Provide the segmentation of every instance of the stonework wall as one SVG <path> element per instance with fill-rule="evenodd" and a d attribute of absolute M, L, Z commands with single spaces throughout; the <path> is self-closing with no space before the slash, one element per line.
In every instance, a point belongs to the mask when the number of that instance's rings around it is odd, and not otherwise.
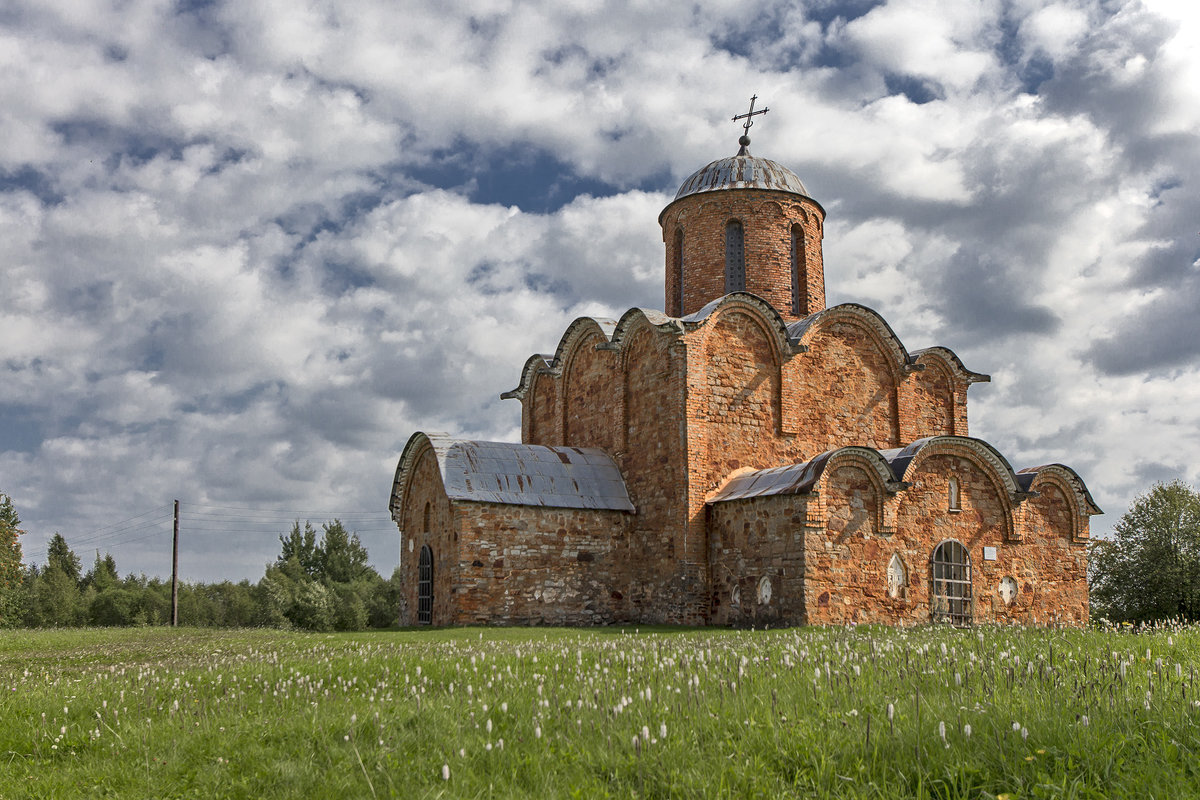
<path fill-rule="evenodd" d="M 401 568 L 405 590 L 400 612 L 400 622 L 404 625 L 417 625 L 418 597 L 418 562 L 422 546 L 429 545 L 433 554 L 434 580 L 433 625 L 450 624 L 456 616 L 452 587 L 453 578 L 459 561 L 457 519 L 446 494 L 434 450 L 427 448 L 415 461 L 405 493 L 399 526 L 401 538 Z M 428 504 L 429 510 L 427 527 L 425 509 Z"/>
<path fill-rule="evenodd" d="M 536 377 L 533 390 L 525 402 L 523 415 L 528 421 L 529 429 L 524 438 L 524 443 L 554 446 L 563 444 L 559 427 L 561 416 L 558 403 L 558 382 L 553 375 L 542 373 Z"/>
<path fill-rule="evenodd" d="M 626 397 L 625 444 L 616 455 L 637 513 L 630 521 L 628 557 L 641 566 L 631 576 L 627 595 L 632 608 L 640 609 L 641 618 L 649 622 L 666 622 L 682 618 L 684 608 L 695 603 L 676 590 L 687 584 L 679 573 L 679 555 L 683 552 L 687 515 L 686 455 L 684 448 L 683 392 L 685 362 L 679 339 L 645 326 L 629 334 L 624 351 Z"/>
<path fill-rule="evenodd" d="M 710 623 L 720 625 L 795 624 L 804 620 L 805 613 L 804 576 L 805 572 L 804 531 L 808 499 L 797 495 L 778 495 L 716 504 L 709 511 L 711 594 Z"/>
<path fill-rule="evenodd" d="M 838 320 L 819 329 L 807 341 L 810 351 L 795 357 L 803 377 L 799 384 L 801 393 L 795 400 L 798 417 L 795 427 L 811 441 L 812 456 L 839 446 L 861 445 L 884 449 L 900 445 L 897 397 L 898 366 L 880 344 L 876 335 L 863 325 L 850 320 Z"/>
<path fill-rule="evenodd" d="M 956 540 L 965 546 L 972 562 L 973 616 L 976 623 L 1042 622 L 1060 621 L 1077 625 L 1087 621 L 1086 582 L 1080 569 L 1086 556 L 1082 548 L 1063 541 L 1040 540 L 1038 536 L 1021 536 L 1017 541 L 1006 537 L 1008 499 L 990 471 L 966 455 L 939 454 L 922 458 L 909 469 L 910 488 L 882 501 L 897 504 L 895 533 L 845 535 L 850 526 L 839 524 L 831 511 L 829 529 L 806 536 L 806 569 L 807 621 L 813 623 L 881 622 L 924 623 L 930 621 L 931 579 L 930 562 L 935 547 L 945 540 Z M 852 480 L 839 473 L 831 482 L 825 504 L 830 508 L 853 508 L 861 495 L 864 508 L 876 501 L 862 476 Z M 886 569 L 893 555 L 898 555 L 908 574 L 901 598 L 888 598 Z M 999 591 L 1004 577 L 1014 578 L 1019 592 L 1008 604 Z M 960 510 L 949 508 L 948 480 L 952 475 L 959 483 Z M 996 560 L 985 559 L 984 547 L 995 548 Z M 1057 501 L 1046 501 L 1052 509 Z"/>
<path fill-rule="evenodd" d="M 680 199 L 667 208 L 661 220 L 666 251 L 666 311 L 674 316 L 682 316 L 696 312 L 709 302 L 725 295 L 725 230 L 729 220 L 738 219 L 743 223 L 746 276 L 746 290 L 767 300 L 789 321 L 825 308 L 822 250 L 824 212 L 813 200 L 784 192 L 765 190 L 743 190 L 738 192 L 701 193 Z M 793 224 L 799 224 L 804 232 L 802 292 L 806 305 L 799 316 L 792 314 L 791 229 Z M 682 230 L 684 283 L 681 308 L 676 233 Z"/>
<path fill-rule="evenodd" d="M 901 440 L 908 442 L 935 435 L 955 435 L 954 379 L 949 370 L 937 359 L 927 359 L 923 361 L 924 370 L 912 372 L 900 385 L 899 404 L 900 408 Z"/>
<path fill-rule="evenodd" d="M 567 362 L 563 370 L 563 381 L 565 404 L 563 443 L 568 446 L 602 447 L 611 452 L 618 450 L 625 439 L 622 430 L 623 414 L 622 407 L 624 377 L 621 372 L 619 355 L 615 351 L 595 349 L 608 340 L 597 330 L 580 338 L 567 356 Z"/>
<path fill-rule="evenodd" d="M 454 505 L 460 520 L 459 560 L 454 581 L 454 624 L 534 624 L 579 625 L 605 624 L 630 617 L 625 593 L 637 564 L 624 556 L 628 515 L 622 512 L 458 502 Z"/>

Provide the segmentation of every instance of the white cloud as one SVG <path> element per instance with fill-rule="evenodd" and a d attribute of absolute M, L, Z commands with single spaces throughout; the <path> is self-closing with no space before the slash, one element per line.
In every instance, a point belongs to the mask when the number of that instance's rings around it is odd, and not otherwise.
<path fill-rule="evenodd" d="M 831 300 L 873 303 L 911 348 L 944 343 L 995 382 L 972 389 L 972 431 L 993 441 L 1019 465 L 1059 459 L 1079 468 L 1114 521 L 1132 494 L 1173 468 L 1200 478 L 1176 453 L 1200 431 L 1200 351 L 1186 335 L 1200 297 L 1198 270 L 1200 56 L 1194 11 L 1164 3 L 944 3 L 892 0 L 856 17 L 852 7 L 707 2 L 689 15 L 650 5 L 475 3 L 468 14 L 441 4 L 228 2 L 181 15 L 170 3 L 24 4 L 9 15 L 0 36 L 0 252 L 6 291 L 0 408 L 0 489 L 14 494 L 35 551 L 56 528 L 70 539 L 173 499 L 239 507 L 384 511 L 397 451 L 415 428 L 494 438 L 519 436 L 516 402 L 499 400 L 531 353 L 552 351 L 573 316 L 662 305 L 662 243 L 655 217 L 685 174 L 733 151 L 739 128 L 729 121 L 754 91 L 772 110 L 753 127 L 754 152 L 793 167 L 829 212 L 825 259 Z M 199 539 L 192 577 L 256 577 L 277 545 L 269 534 L 259 540 Z M 546 213 L 471 201 L 464 193 L 485 184 L 508 204 L 548 192 L 555 181 L 565 204 Z M 163 571 L 160 550 L 136 542 L 113 550 L 122 569 Z M 607 197 L 575 196 L 578 181 L 617 186 Z"/>

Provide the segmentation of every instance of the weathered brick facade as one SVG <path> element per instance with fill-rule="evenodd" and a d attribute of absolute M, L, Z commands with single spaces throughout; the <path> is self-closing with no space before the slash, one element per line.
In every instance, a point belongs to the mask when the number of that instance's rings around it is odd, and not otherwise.
<path fill-rule="evenodd" d="M 1017 472 L 987 443 L 968 437 L 967 389 L 988 377 L 967 370 L 952 352 L 940 346 L 910 353 L 876 311 L 853 303 L 825 308 L 822 243 L 824 212 L 795 177 L 776 164 L 745 155 L 716 162 L 693 176 L 662 214 L 668 313 L 632 308 L 619 321 L 580 318 L 566 330 L 554 355 L 530 357 L 511 396 L 522 402 L 522 462 L 500 459 L 483 478 L 458 476 L 450 493 L 444 480 L 454 469 L 428 439 L 416 434 L 400 459 L 391 508 L 402 535 L 407 596 L 401 619 L 417 622 L 420 549 L 432 549 L 433 579 L 424 584 L 433 624 L 586 624 L 633 621 L 697 624 L 919 623 L 931 620 L 1081 624 L 1087 621 L 1086 552 L 1089 514 L 1099 513 L 1078 475 L 1060 464 Z M 604 473 L 588 490 L 569 477 L 590 464 Z M 739 224 L 744 250 L 726 247 L 730 220 Z M 544 478 L 538 459 L 554 456 L 558 478 Z M 726 294 L 726 271 L 744 281 L 745 290 Z M 483 481 L 500 500 L 477 493 Z"/>

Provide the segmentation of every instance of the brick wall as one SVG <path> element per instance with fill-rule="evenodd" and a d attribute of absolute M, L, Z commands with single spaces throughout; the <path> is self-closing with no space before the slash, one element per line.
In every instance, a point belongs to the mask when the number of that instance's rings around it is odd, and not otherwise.
<path fill-rule="evenodd" d="M 709 512 L 711 596 L 710 623 L 720 625 L 796 624 L 804 619 L 804 575 L 805 571 L 804 528 L 809 498 L 797 495 L 777 495 L 715 504 Z"/>
<path fill-rule="evenodd" d="M 417 625 L 418 596 L 418 559 L 422 546 L 429 545 L 433 551 L 434 583 L 433 624 L 448 625 L 455 617 L 452 590 L 452 580 L 458 564 L 458 522 L 446 494 L 434 450 L 427 448 L 415 459 L 404 494 L 399 524 L 401 535 L 401 567 L 405 589 L 400 611 L 400 624 Z M 428 529 L 425 524 L 425 504 L 430 508 Z"/>
<path fill-rule="evenodd" d="M 632 574 L 639 565 L 627 558 L 625 530 L 629 516 L 623 512 L 457 502 L 455 506 L 460 516 L 459 561 L 454 579 L 455 605 L 453 624 L 534 624 L 579 625 L 603 624 L 630 618 L 627 594 Z"/>
<path fill-rule="evenodd" d="M 746 276 L 746 290 L 766 299 L 788 320 L 793 320 L 791 295 L 792 225 L 799 225 L 804 232 L 803 273 L 801 280 L 801 294 L 805 303 L 800 318 L 826 307 L 822 249 L 824 211 L 811 199 L 780 191 L 745 189 L 692 195 L 673 202 L 664 212 L 661 221 L 666 252 L 665 310 L 676 317 L 690 314 L 725 294 L 725 230 L 729 220 L 738 219 L 743 223 Z M 684 283 L 681 308 L 676 234 L 682 230 Z"/>

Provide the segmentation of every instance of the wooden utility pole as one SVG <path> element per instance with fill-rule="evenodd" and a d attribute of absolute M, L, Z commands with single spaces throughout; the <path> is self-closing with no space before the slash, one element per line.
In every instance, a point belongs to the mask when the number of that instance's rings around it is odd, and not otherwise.
<path fill-rule="evenodd" d="M 171 596 L 171 627 L 178 626 L 178 554 L 179 532 L 179 501 L 175 499 L 174 504 L 173 539 Z"/>

